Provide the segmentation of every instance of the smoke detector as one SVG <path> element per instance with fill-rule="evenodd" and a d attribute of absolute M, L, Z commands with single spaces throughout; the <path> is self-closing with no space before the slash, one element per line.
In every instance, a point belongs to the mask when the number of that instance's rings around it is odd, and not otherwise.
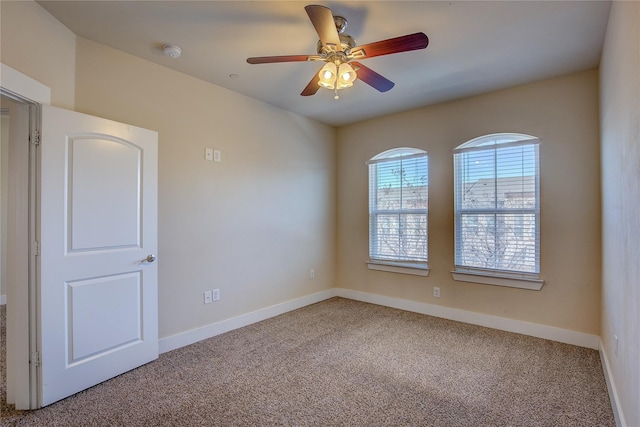
<path fill-rule="evenodd" d="M 175 45 L 167 44 L 163 46 L 163 50 L 164 54 L 172 58 L 179 58 L 181 55 L 182 50 L 179 46 Z"/>

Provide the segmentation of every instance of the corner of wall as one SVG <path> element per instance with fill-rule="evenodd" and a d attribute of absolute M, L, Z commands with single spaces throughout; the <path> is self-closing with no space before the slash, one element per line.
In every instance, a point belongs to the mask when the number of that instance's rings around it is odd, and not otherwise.
<path fill-rule="evenodd" d="M 609 363 L 603 343 L 600 340 L 599 352 L 605 379 L 609 396 L 612 406 L 613 413 L 616 421 L 616 426 L 620 427 L 628 425 L 624 416 L 618 395 L 618 392 L 613 379 Z"/>

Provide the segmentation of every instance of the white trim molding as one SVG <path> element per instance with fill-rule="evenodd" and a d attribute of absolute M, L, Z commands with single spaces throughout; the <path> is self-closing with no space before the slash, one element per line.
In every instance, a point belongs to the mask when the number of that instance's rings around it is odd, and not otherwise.
<path fill-rule="evenodd" d="M 595 335 L 512 319 L 491 315 L 414 301 L 341 288 L 335 288 L 335 296 L 366 302 L 447 319 L 535 337 L 598 350 L 600 338 Z"/>
<path fill-rule="evenodd" d="M 47 86 L 25 75 L 3 63 L 0 63 L 0 87 L 29 100 L 41 104 L 50 104 L 51 94 L 51 89 Z"/>
<path fill-rule="evenodd" d="M 455 281 L 460 281 L 499 286 L 512 287 L 537 291 L 541 290 L 544 284 L 543 280 L 521 277 L 501 276 L 485 274 L 474 272 L 454 270 L 455 271 L 451 271 L 452 276 Z"/>
<path fill-rule="evenodd" d="M 426 263 L 407 263 L 388 261 L 371 260 L 367 262 L 368 269 L 373 270 L 390 272 L 422 276 L 428 276 L 430 271 Z"/>
<path fill-rule="evenodd" d="M 599 348 L 599 352 L 607 388 L 616 424 L 619 427 L 623 427 L 628 425 L 621 406 L 616 387 L 611 374 L 611 368 L 602 342 L 600 339 Z"/>
<path fill-rule="evenodd" d="M 523 321 L 447 307 L 341 288 L 333 288 L 327 290 L 244 314 L 167 337 L 161 338 L 159 342 L 159 352 L 163 353 L 186 346 L 255 323 L 319 302 L 335 297 L 340 297 L 384 306 L 481 326 L 550 340 L 593 349 L 599 349 L 600 338 L 595 335 L 527 322 Z"/>
<path fill-rule="evenodd" d="M 189 345 L 239 328 L 271 318 L 336 296 L 333 288 L 303 297 L 278 304 L 235 317 L 170 336 L 159 339 L 159 352 L 163 353 Z"/>

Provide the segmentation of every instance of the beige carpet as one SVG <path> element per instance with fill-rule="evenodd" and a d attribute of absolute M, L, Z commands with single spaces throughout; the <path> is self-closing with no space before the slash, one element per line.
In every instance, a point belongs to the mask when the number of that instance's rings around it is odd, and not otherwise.
<path fill-rule="evenodd" d="M 8 413 L 4 403 L 2 425 L 73 426 L 254 426 L 277 425 L 312 426 L 611 426 L 615 424 L 597 351 L 339 298 L 335 298 L 161 355 L 158 360 L 38 411 Z M 2 380 L 4 384 L 4 361 L 2 357 Z M 2 400 L 7 397 L 2 387 Z M 2 326 L 4 347 L 4 316 Z"/>

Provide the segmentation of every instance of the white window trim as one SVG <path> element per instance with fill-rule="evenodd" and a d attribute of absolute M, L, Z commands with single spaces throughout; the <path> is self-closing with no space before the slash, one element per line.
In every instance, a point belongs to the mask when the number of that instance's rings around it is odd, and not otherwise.
<path fill-rule="evenodd" d="M 425 150 L 417 149 L 406 147 L 401 148 L 388 150 L 375 156 L 375 157 L 365 162 L 366 165 L 374 164 L 379 163 L 385 162 L 393 160 L 405 160 L 413 158 L 423 157 L 428 154 Z M 418 152 L 410 154 L 392 155 L 388 155 L 389 152 L 398 151 L 400 150 L 418 150 L 422 152 Z"/>
<path fill-rule="evenodd" d="M 477 269 L 463 266 L 457 267 L 451 272 L 454 280 L 468 282 L 535 290 L 540 290 L 545 282 L 539 278 L 539 273 L 524 273 Z M 533 144 L 539 146 L 541 142 L 539 138 L 529 135 L 513 133 L 500 133 L 478 137 L 467 142 L 454 149 L 454 155 L 472 151 L 478 151 Z M 530 213 L 536 215 L 536 234 L 538 239 L 540 238 L 540 200 L 538 199 L 535 208 L 521 210 L 521 213 Z M 477 145 L 480 141 L 489 140 L 493 138 L 515 138 L 515 141 L 481 145 Z M 460 215 L 466 210 L 459 210 L 454 207 L 454 228 L 456 237 L 459 233 Z M 536 194 L 540 195 L 540 179 L 538 170 L 536 180 Z M 500 213 L 500 210 L 487 209 L 487 213 Z M 536 246 L 539 250 L 541 244 L 539 239 Z M 454 254 L 456 250 L 454 241 Z M 538 263 L 537 269 L 541 268 Z"/>
<path fill-rule="evenodd" d="M 429 272 L 428 263 L 428 253 L 425 261 L 416 261 L 414 262 L 402 260 L 371 260 L 367 261 L 368 269 L 373 270 L 384 271 L 423 276 L 428 276 Z M 427 151 L 421 149 L 409 147 L 400 147 L 391 149 L 378 154 L 364 163 L 368 166 L 379 163 L 423 157 L 428 160 L 428 155 Z M 372 216 L 371 207 L 369 207 L 369 240 L 371 243 L 371 226 Z M 369 175 L 369 188 L 371 188 L 371 175 Z M 409 210 L 403 210 L 402 213 L 413 213 Z M 369 200 L 371 200 L 371 190 L 369 190 Z M 378 210 L 373 214 L 378 216 Z M 421 213 L 419 209 L 414 213 Z M 428 216 L 428 206 L 426 212 Z M 368 250 L 371 251 L 371 245 Z M 384 213 L 390 212 L 386 210 Z"/>
<path fill-rule="evenodd" d="M 525 275 L 504 273 L 505 274 L 497 274 L 493 272 L 461 269 L 451 271 L 452 276 L 455 281 L 460 281 L 483 284 L 490 285 L 509 287 L 538 291 L 542 289 L 544 281 L 534 275 L 529 276 Z"/>
<path fill-rule="evenodd" d="M 368 260 L 367 265 L 369 270 L 372 270 L 389 272 L 405 274 L 421 276 L 425 277 L 429 275 L 430 270 L 427 263 L 419 262 L 421 263 L 410 263 L 390 261 L 374 260 Z"/>

